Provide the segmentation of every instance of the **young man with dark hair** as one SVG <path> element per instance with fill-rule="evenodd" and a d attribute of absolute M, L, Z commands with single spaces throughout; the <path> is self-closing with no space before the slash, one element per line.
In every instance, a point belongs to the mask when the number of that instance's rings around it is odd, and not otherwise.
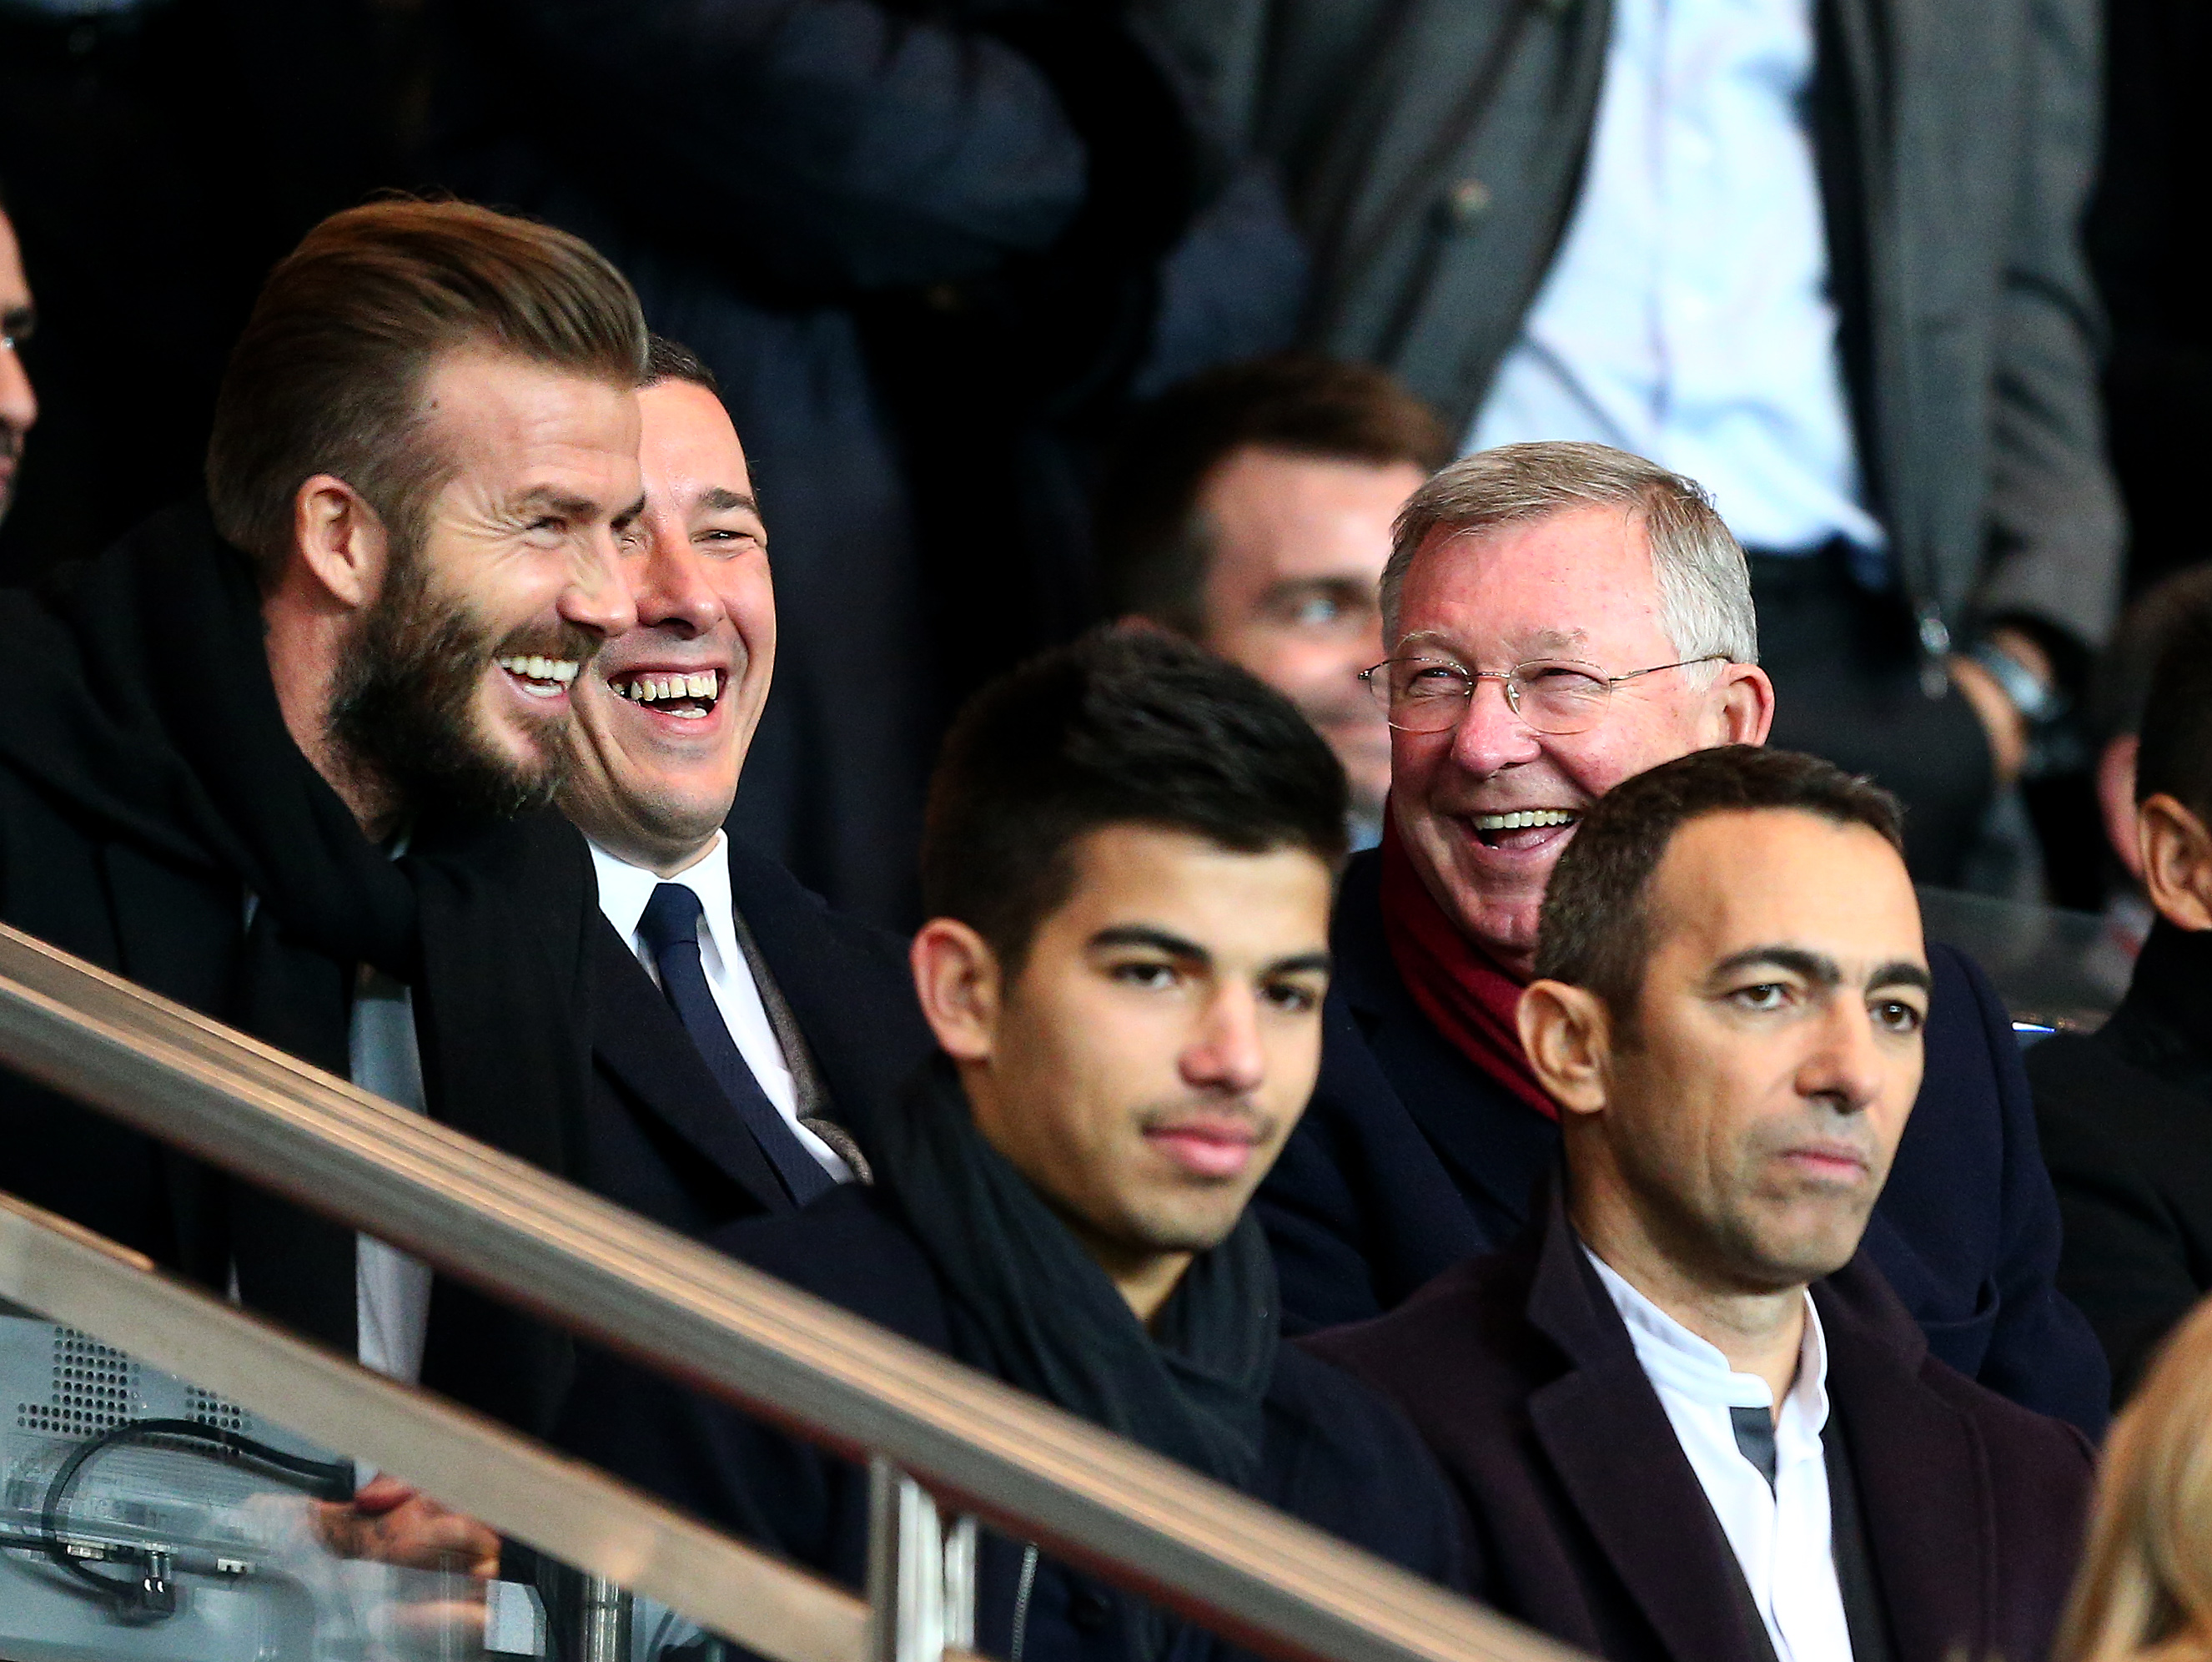
<path fill-rule="evenodd" d="M 1860 1244 L 1914 1105 L 1932 983 L 1892 797 L 1814 758 L 1738 745 L 1697 752 L 1621 783 L 1592 807 L 1552 878 L 1517 1028 L 1533 1067 L 1562 1110 L 1562 1164 L 1531 1229 L 1512 1249 L 1449 1270 L 1393 1314 L 1308 1342 L 1407 1408 L 1468 1507 L 1469 1588 L 1503 1610 L 1611 1662 L 1767 1662 L 2045 1654 L 2065 1594 L 2089 1492 L 2091 1454 L 2081 1434 L 1987 1391 L 1942 1363 Z"/>
<path fill-rule="evenodd" d="M 1343 845 L 1341 771 L 1290 704 L 1244 673 L 1170 637 L 1107 632 L 1045 655 L 980 693 L 954 727 L 932 790 L 923 868 L 932 916 L 912 945 L 914 978 L 941 1050 L 874 1132 L 874 1185 L 842 1187 L 795 1215 L 739 1225 L 712 1239 L 752 1264 L 1417 1571 L 1448 1578 L 1458 1549 L 1449 1498 L 1407 1427 L 1362 1387 L 1279 1343 L 1273 1261 L 1247 1201 L 1302 1110 L 1318 1063 L 1329 891 Z M 654 1380 L 604 1401 L 579 1452 L 703 1515 L 848 1581 L 862 1574 L 868 1512 L 866 1471 Z M 988 1537 L 982 1554 L 977 1648 L 1027 1659 L 1196 1657 L 1200 1636 L 1172 1639 L 1164 1617 L 1015 1543 Z"/>
<path fill-rule="evenodd" d="M 588 1087 L 586 931 L 598 924 L 586 852 L 548 805 L 565 764 L 572 682 L 595 650 L 635 621 L 617 555 L 639 502 L 637 391 L 647 339 L 635 297 L 620 275 L 575 238 L 465 204 L 386 201 L 325 220 L 271 273 L 237 348 L 209 447 L 209 501 L 157 516 L 95 562 L 61 569 L 40 591 L 0 594 L 9 720 L 0 726 L 0 919 L 392 1100 L 558 1172 Z M 528 1428 L 545 1428 L 566 1375 L 565 1341 L 378 1241 L 315 1218 L 20 1080 L 0 1081 L 0 1186 L 220 1288 L 310 1336 Z"/>
<path fill-rule="evenodd" d="M 1207 372 L 1174 388 L 1133 417 L 1099 494 L 1098 537 L 1106 604 L 1114 615 L 1148 618 L 1249 669 L 1292 701 L 1334 747 L 1351 783 L 1355 843 L 1374 842 L 1389 779 L 1389 731 L 1355 678 L 1383 654 L 1376 587 L 1389 551 L 1391 522 L 1407 499 L 1450 454 L 1446 432 L 1434 414 L 1382 370 L 1309 354 L 1288 352 Z"/>
<path fill-rule="evenodd" d="M 2028 1052 L 2044 1148 L 2066 1224 L 2060 1283 L 2095 1326 L 2113 1367 L 2115 1405 L 2132 1391 L 2168 1331 L 2212 1286 L 2212 617 L 2201 609 L 2173 624 L 2144 699 L 2134 764 L 2135 838 L 2143 886 L 2156 916 L 2119 1008 L 2094 1035 L 2057 1034 Z"/>
<path fill-rule="evenodd" d="M 37 317 L 14 227 L 6 211 L 4 198 L 0 200 L 0 519 L 4 519 L 16 491 L 26 436 L 38 417 L 38 402 L 19 352 L 21 345 L 30 338 Z"/>

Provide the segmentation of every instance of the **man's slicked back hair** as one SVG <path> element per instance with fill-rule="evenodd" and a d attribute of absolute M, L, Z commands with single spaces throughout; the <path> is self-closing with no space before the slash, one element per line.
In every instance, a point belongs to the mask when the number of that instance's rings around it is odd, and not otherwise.
<path fill-rule="evenodd" d="M 2200 818 L 2212 824 L 2212 616 L 2200 611 L 2175 625 L 2157 661 L 2142 715 L 2135 794 L 2138 804 L 2158 794 L 2169 794 Z"/>
<path fill-rule="evenodd" d="M 1609 792 L 1591 808 L 1553 870 L 1540 912 L 1535 976 L 1585 988 L 1601 998 L 1618 1022 L 1631 1023 L 1652 946 L 1649 912 L 1650 880 L 1677 834 L 1688 824 L 1712 814 L 1743 811 L 1797 811 L 1842 825 L 1861 825 L 1880 834 L 1902 857 L 1901 808 L 1892 794 L 1817 757 L 1738 744 L 1694 752 L 1633 776 Z"/>
<path fill-rule="evenodd" d="M 1201 632 L 1203 591 L 1212 552 L 1212 532 L 1197 507 L 1209 477 L 1231 455 L 1248 447 L 1377 466 L 1409 463 L 1425 475 L 1443 465 L 1451 454 L 1447 431 L 1434 412 L 1383 369 L 1307 352 L 1285 352 L 1221 367 L 1179 383 L 1137 412 L 1121 436 L 1097 496 L 1100 569 L 1109 613 L 1146 617 L 1194 637 Z"/>
<path fill-rule="evenodd" d="M 683 344 L 656 333 L 649 336 L 645 373 L 641 386 L 649 387 L 670 380 L 696 385 L 720 397 L 719 381 L 713 370 L 691 349 Z"/>
<path fill-rule="evenodd" d="M 1402 636 L 1401 600 L 1408 569 L 1422 546 L 1437 533 L 1474 535 L 1589 508 L 1615 508 L 1632 515 L 1644 531 L 1653 566 L 1660 619 L 1680 659 L 1694 660 L 1717 654 L 1740 664 L 1758 661 L 1756 618 L 1745 556 L 1701 485 L 1643 458 L 1596 443 L 1549 441 L 1504 446 L 1466 456 L 1437 473 L 1409 501 L 1396 521 L 1392 554 L 1380 582 L 1386 645 L 1395 654 Z"/>
<path fill-rule="evenodd" d="M 426 429 L 423 386 L 434 362 L 452 350 L 480 350 L 625 387 L 635 387 L 645 370 L 647 334 L 635 296 L 619 271 L 581 240 L 560 230 L 460 202 L 390 198 L 325 218 L 271 271 L 232 356 L 217 399 L 206 467 L 210 505 L 219 532 L 256 559 L 266 582 L 291 543 L 295 498 L 301 484 L 319 472 L 345 479 L 376 510 L 404 547 L 420 541 L 430 500 L 447 476 L 452 460 Z"/>
<path fill-rule="evenodd" d="M 1094 831 L 1126 823 L 1189 832 L 1236 852 L 1258 853 L 1286 847 L 1307 850 L 1334 868 L 1346 850 L 1346 784 L 1334 753 L 1290 702 L 1248 673 L 1157 629 L 1106 627 L 1039 656 L 984 688 L 963 709 L 948 736 L 930 791 L 922 847 L 923 899 L 930 915 L 965 922 L 988 942 L 1010 976 L 1018 973 L 1041 922 L 1067 900 L 1076 878 L 1074 843 Z"/>

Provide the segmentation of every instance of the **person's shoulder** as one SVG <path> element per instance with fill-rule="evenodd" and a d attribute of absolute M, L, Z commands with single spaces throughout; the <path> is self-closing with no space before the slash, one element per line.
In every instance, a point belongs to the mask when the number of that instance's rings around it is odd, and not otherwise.
<path fill-rule="evenodd" d="M 1381 1388 L 1402 1405 L 1456 1397 L 1468 1390 L 1477 1378 L 1513 1371 L 1527 1327 L 1526 1307 L 1534 1267 L 1525 1242 L 1510 1249 L 1468 1259 L 1436 1276 L 1395 1309 L 1378 1317 L 1316 1333 L 1297 1341 L 1309 1354 Z"/>
<path fill-rule="evenodd" d="M 2145 1136 L 2179 1138 L 2192 1145 L 2212 1142 L 2212 1130 L 2205 1124 L 2206 1099 L 2142 1065 L 2103 1032 L 2091 1034 L 2058 1033 L 2033 1046 L 2025 1058 L 2040 1124 L 2059 1134 L 2076 1129 L 2095 1133 L 2101 1141 Z"/>
<path fill-rule="evenodd" d="M 1921 1384 L 1972 1422 L 1988 1452 L 1990 1468 L 2009 1488 L 2025 1491 L 2050 1490 L 2056 1499 L 2072 1495 L 2085 1497 L 2094 1476 L 2095 1451 L 2081 1430 L 2071 1424 L 2017 1403 L 1969 1378 L 1931 1355 L 1922 1359 L 1918 1371 Z"/>
<path fill-rule="evenodd" d="M 943 1348 L 944 1292 L 924 1250 L 878 1191 L 866 1184 L 845 1184 L 800 1210 L 749 1218 L 724 1227 L 706 1237 L 706 1244 L 761 1271 L 887 1328 Z"/>
<path fill-rule="evenodd" d="M 779 861 L 730 838 L 726 844 L 732 889 L 738 908 L 766 947 L 766 934 L 781 929 L 797 930 L 812 941 L 836 944 L 874 961 L 905 965 L 905 941 L 896 934 L 833 908 L 821 895 L 806 886 Z"/>

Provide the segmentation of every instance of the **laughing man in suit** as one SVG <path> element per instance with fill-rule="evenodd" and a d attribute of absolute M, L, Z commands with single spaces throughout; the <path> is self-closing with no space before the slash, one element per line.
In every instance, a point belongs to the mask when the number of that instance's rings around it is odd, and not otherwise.
<path fill-rule="evenodd" d="M 777 624 L 765 533 L 742 448 L 708 372 L 685 348 L 656 339 L 639 404 L 646 508 L 625 557 L 640 618 L 578 686 L 576 753 L 561 806 L 589 840 L 606 925 L 597 941 L 594 1101 L 584 1130 L 580 1182 L 665 1225 L 695 1235 L 743 1217 L 790 1210 L 866 1172 L 854 1135 L 932 1048 L 896 939 L 831 913 L 776 864 L 737 848 L 722 830 L 771 682 Z"/>
<path fill-rule="evenodd" d="M 1534 980 L 1517 1004 L 1518 1037 L 1562 1116 L 1562 1173 L 1517 1245 L 1446 1272 L 1392 1315 L 1312 1340 L 1313 1349 L 1383 1389 L 1409 1411 L 1468 1503 L 1470 1589 L 1505 1611 L 1613 1662 L 1931 1662 L 1956 1654 L 2037 1662 L 2049 1649 L 2088 1501 L 2092 1458 L 2080 1432 L 2001 1398 L 1942 1363 L 1860 1244 L 1919 1090 L 1933 981 L 1891 796 L 1820 760 L 1739 745 L 1692 753 L 1622 783 L 1593 808 L 1557 868 L 1544 903 Z"/>

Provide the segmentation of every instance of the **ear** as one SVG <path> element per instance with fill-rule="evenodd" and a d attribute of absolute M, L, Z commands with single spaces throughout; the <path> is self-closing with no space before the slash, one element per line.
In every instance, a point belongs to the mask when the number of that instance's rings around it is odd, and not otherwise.
<path fill-rule="evenodd" d="M 910 963 L 921 1008 L 941 1047 L 958 1062 L 988 1062 L 994 1051 L 1002 994 L 1001 971 L 993 949 L 972 928 L 957 920 L 939 917 L 925 923 L 910 947 Z"/>
<path fill-rule="evenodd" d="M 374 602 L 382 588 L 389 553 L 388 534 L 380 514 L 354 487 L 331 474 L 317 474 L 302 483 L 295 496 L 294 544 L 299 560 L 313 583 L 345 610 L 360 611 Z"/>
<path fill-rule="evenodd" d="M 2137 810 L 2137 844 L 2142 865 L 2142 880 L 2157 911 L 2180 928 L 2194 932 L 2212 929 L 2212 836 L 2198 816 L 2172 796 L 2162 793 L 2148 798 Z"/>
<path fill-rule="evenodd" d="M 1774 716 L 1775 696 L 1772 685 L 1765 670 L 1754 664 L 1730 662 L 1723 666 L 1712 690 L 1716 722 L 1719 735 L 1710 741 L 1713 746 L 1737 744 L 1761 745 L 1765 742 Z"/>
<path fill-rule="evenodd" d="M 2100 813 L 2109 843 L 2130 875 L 2139 883 L 2143 880 L 2143 861 L 2138 838 L 2138 815 L 2135 800 L 2136 770 L 2140 747 L 2139 735 L 2127 734 L 2111 740 L 2099 754 L 2095 769 L 2095 786 Z"/>
<path fill-rule="evenodd" d="M 1607 1106 L 1610 1040 L 1608 1013 L 1601 1001 L 1588 989 L 1553 981 L 1538 980 L 1523 990 L 1516 1011 L 1520 1038 L 1540 1085 L 1566 1111 L 1584 1115 L 1597 1114 Z"/>

